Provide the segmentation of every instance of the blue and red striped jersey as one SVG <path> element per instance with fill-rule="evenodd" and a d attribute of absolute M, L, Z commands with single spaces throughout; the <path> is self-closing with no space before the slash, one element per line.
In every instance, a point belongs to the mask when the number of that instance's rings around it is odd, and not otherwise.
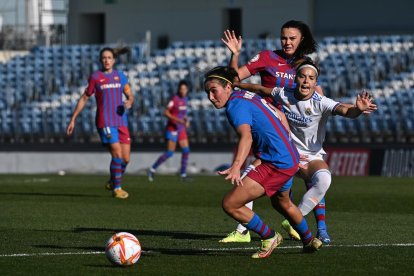
<path fill-rule="evenodd" d="M 174 95 L 167 105 L 167 108 L 173 116 L 177 117 L 180 119 L 184 119 L 187 115 L 187 107 L 188 97 L 181 97 L 177 95 Z M 182 124 L 177 122 L 173 120 L 168 120 L 167 126 L 167 130 L 170 131 L 178 131 L 184 129 L 185 129 L 185 124 Z"/>
<path fill-rule="evenodd" d="M 296 86 L 295 79 L 296 71 L 294 67 L 294 63 L 295 59 L 289 59 L 285 58 L 282 51 L 278 51 L 264 50 L 251 59 L 246 65 L 247 68 L 252 75 L 259 73 L 261 78 L 261 84 L 264 86 L 269 88 L 278 87 L 283 88 L 281 87 L 293 88 Z"/>
<path fill-rule="evenodd" d="M 127 78 L 123 72 L 114 70 L 110 73 L 106 74 L 100 71 L 96 71 L 90 76 L 85 93 L 89 96 L 95 94 L 97 106 L 96 117 L 96 124 L 97 128 L 125 126 L 128 125 L 126 112 L 124 112 L 123 103 L 123 91 L 128 82 Z"/>

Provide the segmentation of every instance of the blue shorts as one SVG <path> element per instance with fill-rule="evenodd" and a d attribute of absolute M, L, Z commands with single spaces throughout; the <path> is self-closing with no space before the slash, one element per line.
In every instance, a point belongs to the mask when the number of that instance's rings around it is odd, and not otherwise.
<path fill-rule="evenodd" d="M 179 131 L 173 131 L 167 130 L 165 134 L 165 137 L 166 139 L 176 143 L 178 141 L 184 140 L 188 139 L 186 130 L 184 129 L 183 129 Z"/>
<path fill-rule="evenodd" d="M 130 144 L 131 142 L 130 136 L 128 128 L 129 127 L 123 126 L 120 127 L 112 127 L 100 128 L 99 127 L 98 132 L 100 136 L 102 144 L 112 144 L 117 143 L 126 144 Z"/>

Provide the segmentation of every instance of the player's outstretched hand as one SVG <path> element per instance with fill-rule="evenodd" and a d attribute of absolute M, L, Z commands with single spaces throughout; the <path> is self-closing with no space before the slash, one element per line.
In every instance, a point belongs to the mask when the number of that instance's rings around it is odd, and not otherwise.
<path fill-rule="evenodd" d="M 220 175 L 226 176 L 225 179 L 226 180 L 230 180 L 233 186 L 234 184 L 239 185 L 243 185 L 243 183 L 240 176 L 240 170 L 232 167 L 229 167 L 231 168 L 221 171 L 216 172 Z"/>
<path fill-rule="evenodd" d="M 376 109 L 377 111 L 377 106 L 373 103 L 373 99 L 372 97 L 367 91 L 363 90 L 362 93 L 357 96 L 356 102 L 355 104 L 358 108 L 360 110 L 365 114 L 368 114 L 374 112 Z"/>
<path fill-rule="evenodd" d="M 233 29 L 231 32 L 230 30 L 226 30 L 225 32 L 224 30 L 224 38 L 221 39 L 223 42 L 228 48 L 232 53 L 232 54 L 236 55 L 240 54 L 242 45 L 242 37 L 240 36 L 237 38 Z"/>

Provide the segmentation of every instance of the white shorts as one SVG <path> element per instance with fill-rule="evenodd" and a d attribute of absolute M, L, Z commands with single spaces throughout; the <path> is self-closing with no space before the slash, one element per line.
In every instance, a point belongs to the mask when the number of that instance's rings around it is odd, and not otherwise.
<path fill-rule="evenodd" d="M 302 155 L 307 155 L 307 159 L 309 160 L 302 160 L 301 159 L 300 164 L 305 165 L 314 160 L 320 160 L 324 161 L 324 160 L 326 153 L 322 148 L 319 152 L 313 153 L 306 152 L 299 149 L 298 150 L 299 154 Z"/>

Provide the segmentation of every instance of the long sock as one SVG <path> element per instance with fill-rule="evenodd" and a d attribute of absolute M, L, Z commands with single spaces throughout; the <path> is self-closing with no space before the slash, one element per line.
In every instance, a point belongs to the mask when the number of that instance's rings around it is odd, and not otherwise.
<path fill-rule="evenodd" d="M 239 223 L 237 226 L 237 231 L 241 233 L 242 233 L 248 230 L 243 224 Z M 253 209 L 253 201 L 250 202 L 246 204 L 244 205 L 251 210 Z"/>
<path fill-rule="evenodd" d="M 116 189 L 121 188 L 122 172 L 122 159 L 113 157 L 111 160 L 110 166 L 110 170 L 111 180 L 113 184 L 113 189 Z"/>
<path fill-rule="evenodd" d="M 311 179 L 311 183 L 306 183 L 308 190 L 304 195 L 301 202 L 298 206 L 303 216 L 305 216 L 311 212 L 319 203 L 322 200 L 330 186 L 331 182 L 331 173 L 325 169 L 321 169 L 314 173 Z"/>
<path fill-rule="evenodd" d="M 121 165 L 122 171 L 122 175 L 124 175 L 126 170 L 127 165 L 129 164 L 123 161 Z"/>
<path fill-rule="evenodd" d="M 303 243 L 303 244 L 307 244 L 311 241 L 313 237 L 311 232 L 307 224 L 307 222 L 305 218 L 303 218 L 301 222 L 299 224 L 295 225 L 292 224 L 293 228 L 297 231 L 300 236 Z"/>
<path fill-rule="evenodd" d="M 325 199 L 324 197 L 314 209 L 314 213 L 317 224 L 317 228 L 321 230 L 327 230 L 326 221 L 326 212 L 325 203 Z"/>
<path fill-rule="evenodd" d="M 181 165 L 180 174 L 182 176 L 186 176 L 186 172 L 188 161 L 190 151 L 189 147 L 186 147 L 182 149 Z"/>
<path fill-rule="evenodd" d="M 169 158 L 172 156 L 173 156 L 174 152 L 172 151 L 167 151 L 161 155 L 152 166 L 153 171 L 154 170 L 156 169 Z"/>
<path fill-rule="evenodd" d="M 275 236 L 275 231 L 266 225 L 260 218 L 257 214 L 254 214 L 253 218 L 251 219 L 249 223 L 246 224 L 246 228 L 255 232 L 259 235 L 260 235 L 261 239 L 263 240 L 271 238 Z"/>

